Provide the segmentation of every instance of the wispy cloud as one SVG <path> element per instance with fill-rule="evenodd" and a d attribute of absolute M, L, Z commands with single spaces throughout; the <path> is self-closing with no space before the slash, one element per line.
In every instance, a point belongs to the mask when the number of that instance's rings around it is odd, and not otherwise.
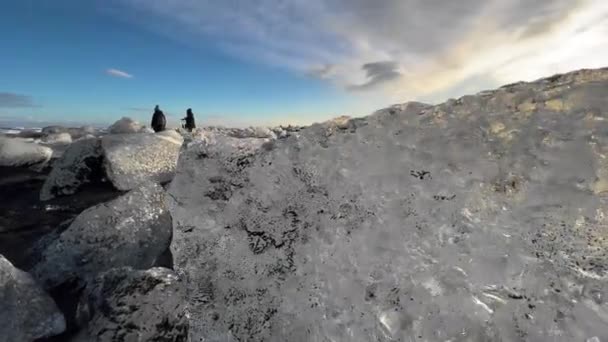
<path fill-rule="evenodd" d="M 31 96 L 26 95 L 7 92 L 0 92 L 0 108 L 31 108 L 40 107 L 39 105 L 35 104 Z"/>
<path fill-rule="evenodd" d="M 130 79 L 134 77 L 134 76 L 124 71 L 116 69 L 110 68 L 106 70 L 106 74 L 111 76 L 116 77 Z"/>
<path fill-rule="evenodd" d="M 126 107 L 125 110 L 136 112 L 152 112 L 153 110 L 151 108 L 141 107 Z"/>
<path fill-rule="evenodd" d="M 327 80 L 345 89 L 380 93 L 394 100 L 421 99 L 432 101 L 463 94 L 462 83 L 470 91 L 520 80 L 529 80 L 555 73 L 586 67 L 600 67 L 608 61 L 608 0 L 563 0 L 541 1 L 509 0 L 461 0 L 457 1 L 397 0 L 372 1 L 366 0 L 236 0 L 226 1 L 196 0 L 167 1 L 163 0 L 121 0 L 141 22 L 175 38 L 195 44 L 209 37 L 217 41 L 221 48 L 241 58 L 282 66 L 297 72 Z M 143 18 L 152 18 L 150 23 L 146 23 Z"/>

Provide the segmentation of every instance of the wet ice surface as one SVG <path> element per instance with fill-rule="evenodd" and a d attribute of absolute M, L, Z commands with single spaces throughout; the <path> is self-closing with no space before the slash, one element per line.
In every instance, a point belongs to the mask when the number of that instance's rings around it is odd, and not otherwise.
<path fill-rule="evenodd" d="M 40 260 L 29 272 L 46 289 L 52 289 L 71 281 L 85 283 L 100 273 L 113 268 L 127 266 L 139 269 L 151 268 L 167 248 L 171 237 L 171 219 L 164 203 L 164 190 L 160 185 L 149 182 L 114 200 L 99 204 L 80 213 L 65 231 L 52 241 L 42 253 Z"/>
<path fill-rule="evenodd" d="M 105 170 L 108 178 L 116 188 L 123 191 L 130 190 L 149 180 L 162 183 L 170 181 L 173 177 L 180 149 L 183 139 L 177 133 L 164 132 L 157 134 L 142 133 L 138 134 L 115 134 L 103 136 L 102 143 Z"/>
<path fill-rule="evenodd" d="M 413 103 L 384 110 L 368 118 L 315 126 L 301 131 L 299 136 L 261 145 L 234 139 L 191 145 L 180 158 L 177 174 L 169 191 L 175 230 L 172 248 L 177 272 L 185 278 L 189 291 L 190 334 L 193 341 L 608 341 L 608 160 L 608 70 L 575 73 L 531 84 L 519 84 L 449 102 L 435 107 Z"/>
<path fill-rule="evenodd" d="M 84 185 L 93 181 L 99 181 L 102 177 L 101 165 L 103 161 L 101 147 L 101 140 L 97 138 L 89 138 L 74 142 L 68 147 L 65 152 L 54 164 L 52 169 L 41 190 L 40 199 L 46 201 L 58 196 L 72 195 L 82 188 Z"/>
<path fill-rule="evenodd" d="M 14 267 L 4 256 L 0 254 L 0 298 L 2 305 L 0 312 L 0 340 L 5 341 L 32 341 L 36 339 L 56 335 L 64 331 L 67 326 L 63 316 L 53 301 L 27 273 Z"/>

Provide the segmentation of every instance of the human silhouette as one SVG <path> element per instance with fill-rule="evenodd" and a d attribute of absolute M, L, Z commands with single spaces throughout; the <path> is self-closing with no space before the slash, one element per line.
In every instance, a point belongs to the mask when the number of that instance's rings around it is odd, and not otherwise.
<path fill-rule="evenodd" d="M 156 105 L 154 109 L 154 113 L 153 113 L 151 125 L 152 129 L 156 132 L 160 132 L 165 130 L 166 126 L 166 118 L 163 112 L 160 110 L 158 105 Z"/>
<path fill-rule="evenodd" d="M 191 131 L 196 128 L 194 115 L 191 108 L 190 107 L 187 111 L 186 117 L 181 120 L 185 120 L 185 126 L 184 126 L 189 132 L 193 132 Z"/>

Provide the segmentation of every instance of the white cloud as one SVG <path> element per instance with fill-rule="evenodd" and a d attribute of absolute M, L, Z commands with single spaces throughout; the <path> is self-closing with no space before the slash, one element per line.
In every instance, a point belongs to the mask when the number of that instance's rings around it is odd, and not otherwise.
<path fill-rule="evenodd" d="M 203 43 L 202 38 L 213 38 L 225 50 L 240 58 L 281 66 L 302 74 L 315 76 L 349 90 L 361 90 L 394 102 L 417 99 L 434 101 L 520 80 L 527 80 L 580 68 L 603 66 L 608 60 L 608 0 L 552 0 L 540 1 L 518 0 L 297 0 L 232 0 L 228 1 L 198 0 L 167 1 L 163 0 L 122 0 L 140 23 L 154 28 L 169 36 L 192 44 Z M 153 18 L 152 22 L 145 22 L 143 18 Z"/>
<path fill-rule="evenodd" d="M 134 76 L 124 71 L 116 69 L 111 68 L 106 70 L 106 74 L 107 74 L 114 77 L 125 78 L 130 79 L 134 77 Z"/>

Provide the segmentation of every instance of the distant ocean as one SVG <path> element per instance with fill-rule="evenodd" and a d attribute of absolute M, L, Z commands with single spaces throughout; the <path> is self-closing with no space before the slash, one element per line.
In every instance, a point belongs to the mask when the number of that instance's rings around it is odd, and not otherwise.
<path fill-rule="evenodd" d="M 37 127 L 33 128 L 17 127 L 0 127 L 0 134 L 18 134 L 24 130 L 40 132 L 42 129 Z"/>

